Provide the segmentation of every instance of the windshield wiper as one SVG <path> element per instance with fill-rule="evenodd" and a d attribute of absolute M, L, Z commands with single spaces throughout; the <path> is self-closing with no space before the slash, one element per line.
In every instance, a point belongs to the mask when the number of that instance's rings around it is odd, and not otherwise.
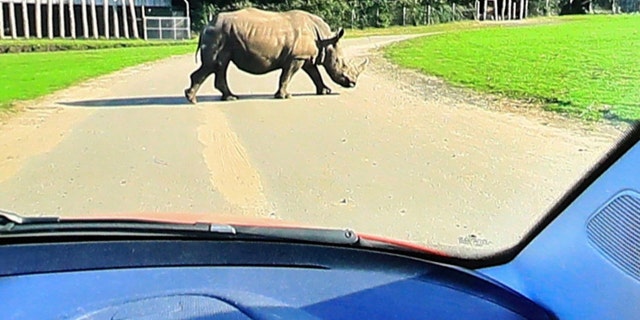
<path fill-rule="evenodd" d="M 353 230 L 347 229 L 333 229 L 305 228 L 297 227 L 293 228 L 287 227 L 266 227 L 244 226 L 235 226 L 236 232 L 242 235 L 250 235 L 262 237 L 266 237 L 271 239 L 294 240 L 331 244 L 345 244 L 350 245 L 359 243 L 359 237 Z"/>
<path fill-rule="evenodd" d="M 356 244 L 360 241 L 358 235 L 351 230 L 334 229 L 275 227 L 249 226 L 240 226 L 224 224 L 206 223 L 187 224 L 119 219 L 109 220 L 94 220 L 88 219 L 78 220 L 66 219 L 58 217 L 25 217 L 18 214 L 0 210 L 0 240 L 51 237 L 70 237 L 94 236 L 103 237 L 116 236 L 120 237 L 125 236 L 147 237 L 152 236 L 206 239 L 251 240 L 286 241 L 296 241 L 327 244 L 350 245 Z"/>
<path fill-rule="evenodd" d="M 115 219 L 88 219 L 76 220 L 53 216 L 45 217 L 25 217 L 18 214 L 0 210 L 0 244 L 21 242 L 36 243 L 51 241 L 74 241 L 90 239 L 97 240 L 141 238 L 139 239 L 169 239 L 268 241 L 279 242 L 298 242 L 345 246 L 422 255 L 426 253 L 437 256 L 441 254 L 427 250 L 386 241 L 382 239 L 373 239 L 369 236 L 360 237 L 357 233 L 349 229 L 332 229 L 301 227 L 257 226 L 205 223 L 195 223 L 191 224 L 141 220 L 121 218 Z"/>
<path fill-rule="evenodd" d="M 11 224 L 18 224 L 41 223 L 45 223 L 56 222 L 60 219 L 57 217 L 25 217 L 18 214 L 0 209 L 0 226 L 5 226 Z"/>

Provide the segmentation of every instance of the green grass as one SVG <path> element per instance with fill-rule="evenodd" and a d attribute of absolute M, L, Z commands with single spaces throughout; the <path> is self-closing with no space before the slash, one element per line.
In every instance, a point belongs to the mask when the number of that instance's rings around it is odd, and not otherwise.
<path fill-rule="evenodd" d="M 0 54 L 0 110 L 10 110 L 13 101 L 34 99 L 91 78 L 102 75 L 127 67 L 164 58 L 178 54 L 192 53 L 196 50 L 192 44 L 173 46 L 141 47 L 79 51 L 65 51 L 36 53 Z"/>
<path fill-rule="evenodd" d="M 82 39 L 77 40 L 69 39 L 8 39 L 6 40 L 0 40 L 0 54 L 5 53 L 38 52 L 78 50 L 84 50 L 131 47 L 157 46 L 180 45 L 191 44 L 195 45 L 197 39 L 173 41 L 146 41 L 138 39 Z"/>
<path fill-rule="evenodd" d="M 385 28 L 346 29 L 345 38 L 354 38 L 372 36 L 397 35 L 430 33 L 437 32 L 448 32 L 488 28 L 503 24 L 510 25 L 516 25 L 512 22 L 481 22 L 470 20 L 462 21 L 439 24 L 414 26 L 393 26 Z M 556 17 L 541 17 L 537 18 L 526 19 L 526 23 L 533 24 L 554 23 L 562 21 Z"/>
<path fill-rule="evenodd" d="M 577 18 L 559 19 L 565 23 L 521 27 L 517 28 L 495 27 L 439 35 L 414 39 L 391 46 L 386 49 L 386 56 L 399 65 L 420 70 L 443 78 L 451 83 L 510 97 L 536 100 L 544 104 L 546 109 L 568 114 L 588 120 L 598 120 L 604 117 L 627 121 L 640 120 L 640 16 L 616 16 L 602 15 Z"/>

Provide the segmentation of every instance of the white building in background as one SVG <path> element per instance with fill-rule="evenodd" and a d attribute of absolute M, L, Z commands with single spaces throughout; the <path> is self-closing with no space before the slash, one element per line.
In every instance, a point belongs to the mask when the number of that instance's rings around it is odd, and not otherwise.
<path fill-rule="evenodd" d="M 188 1 L 182 0 L 159 0 L 0 0 L 0 38 L 108 38 L 179 39 L 190 39 L 190 25 Z"/>

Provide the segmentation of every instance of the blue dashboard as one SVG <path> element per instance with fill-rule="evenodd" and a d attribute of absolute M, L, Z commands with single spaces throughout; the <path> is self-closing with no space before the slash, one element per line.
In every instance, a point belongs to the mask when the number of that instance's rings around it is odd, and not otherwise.
<path fill-rule="evenodd" d="M 547 312 L 523 296 L 474 272 L 450 266 L 394 254 L 369 250 L 318 245 L 269 242 L 224 241 L 115 240 L 114 241 L 74 242 L 43 244 L 19 244 L 0 246 L 0 254 L 3 258 L 0 279 L 0 304 L 3 308 L 3 319 L 472 319 L 552 319 Z"/>

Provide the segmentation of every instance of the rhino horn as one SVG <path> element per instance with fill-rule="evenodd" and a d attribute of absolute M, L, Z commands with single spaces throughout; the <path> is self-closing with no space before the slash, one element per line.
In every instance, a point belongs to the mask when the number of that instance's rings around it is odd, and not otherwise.
<path fill-rule="evenodd" d="M 366 68 L 369 63 L 369 59 L 367 58 L 365 58 L 360 64 L 356 66 L 356 72 L 359 74 L 363 72 Z"/>

